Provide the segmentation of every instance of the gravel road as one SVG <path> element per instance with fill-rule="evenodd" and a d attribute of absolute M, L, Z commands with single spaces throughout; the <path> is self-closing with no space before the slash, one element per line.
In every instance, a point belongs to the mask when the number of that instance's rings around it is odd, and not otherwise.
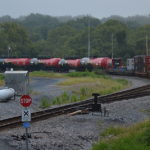
<path fill-rule="evenodd" d="M 31 138 L 29 139 L 29 143 L 30 149 L 35 150 L 90 150 L 93 143 L 97 142 L 100 138 L 100 134 L 108 127 L 113 125 L 117 125 L 126 126 L 146 119 L 150 118 L 150 114 L 148 110 L 150 110 L 150 96 L 146 96 L 140 98 L 128 100 L 102 105 L 109 109 L 109 116 L 107 117 L 102 116 L 98 113 L 72 116 L 66 115 L 53 118 L 32 124 L 29 130 L 31 134 Z M 16 150 L 25 149 L 25 142 L 23 138 L 24 131 L 26 130 L 22 127 L 18 128 L 7 131 L 0 132 L 0 142 L 7 142 L 7 146 L 9 145 L 14 146 Z M 133 77 L 120 77 L 125 78 L 132 83 L 132 88 L 148 84 L 150 83 L 150 80 L 146 79 L 142 79 Z M 35 91 L 41 90 L 37 88 L 34 84 L 38 84 L 43 83 L 41 79 L 34 79 L 31 85 Z M 17 109 L 21 106 L 17 107 L 13 106 L 14 108 L 10 107 L 13 105 L 7 106 L 5 110 L 8 110 L 10 111 L 5 112 L 5 117 L 10 116 L 9 113 L 14 112 L 13 108 Z M 44 87 L 47 88 L 48 80 L 41 86 L 44 93 L 45 92 Z M 55 83 L 60 82 L 56 80 L 52 81 L 53 85 L 54 85 L 52 89 L 55 87 Z M 113 76 L 113 78 L 119 78 L 119 76 Z M 7 148 L 7 150 L 14 150 L 9 147 L 10 149 Z M 6 144 L 2 143 L 3 147 Z M 8 102 L 12 104 L 12 101 Z M 62 92 L 60 89 L 60 93 Z M 21 111 L 22 110 L 16 110 Z"/>

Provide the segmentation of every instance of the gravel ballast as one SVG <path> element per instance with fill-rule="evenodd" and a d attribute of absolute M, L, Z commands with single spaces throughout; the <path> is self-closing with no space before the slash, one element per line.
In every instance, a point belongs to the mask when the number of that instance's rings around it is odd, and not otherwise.
<path fill-rule="evenodd" d="M 150 96 L 147 96 L 139 98 L 133 99 L 102 105 L 103 109 L 105 106 L 109 111 L 109 116 L 105 117 L 98 113 L 91 113 L 82 115 L 78 115 L 72 116 L 66 115 L 53 118 L 39 122 L 33 123 L 29 129 L 29 133 L 31 133 L 31 137 L 29 139 L 29 148 L 33 150 L 89 150 L 93 147 L 91 146 L 100 139 L 100 135 L 104 130 L 110 126 L 117 125 L 125 126 L 133 124 L 144 120 L 150 118 L 150 112 L 149 114 L 150 106 Z M 19 128 L 13 129 L 6 131 L 0 132 L 0 140 L 6 142 L 14 148 L 19 149 L 25 150 L 25 142 L 24 137 L 25 129 L 22 127 Z M 132 82 L 132 88 L 148 84 L 150 83 L 149 79 L 143 79 L 131 77 L 120 77 L 125 78 Z M 12 116 L 8 114 L 15 110 L 22 112 L 20 106 L 17 106 L 14 108 L 5 104 L 6 109 L 5 110 L 5 117 Z M 10 101 L 9 104 L 14 102 Z M 34 107 L 31 109 L 36 110 Z M 2 104 L 4 108 L 4 103 L 2 103 Z M 10 112 L 6 112 L 7 109 Z M 113 76 L 115 78 L 117 77 Z"/>

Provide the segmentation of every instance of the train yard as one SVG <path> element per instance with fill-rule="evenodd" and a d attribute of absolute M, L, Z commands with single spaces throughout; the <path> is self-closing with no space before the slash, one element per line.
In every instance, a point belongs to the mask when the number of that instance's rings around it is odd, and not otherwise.
<path fill-rule="evenodd" d="M 102 130 L 110 125 L 117 124 L 128 124 L 136 122 L 144 119 L 149 116 L 148 110 L 149 106 L 148 107 L 149 101 L 149 94 L 150 86 L 146 84 L 148 84 L 148 80 L 144 79 L 136 79 L 131 77 L 133 84 L 133 88 L 125 91 L 119 92 L 105 96 L 99 96 L 98 103 L 102 103 L 102 108 L 106 107 L 110 112 L 109 117 L 104 117 L 99 114 L 93 115 L 90 113 L 82 115 L 70 116 L 65 114 L 81 109 L 87 108 L 91 109 L 91 103 L 93 103 L 93 98 L 80 102 L 72 104 L 65 105 L 57 108 L 52 108 L 48 110 L 35 113 L 32 114 L 32 120 L 36 123 L 32 123 L 31 132 L 31 136 L 30 141 L 33 149 L 49 149 L 49 148 L 58 150 L 63 148 L 66 149 L 90 149 L 92 143 L 98 140 L 99 134 Z M 17 122 L 14 117 L 13 124 L 7 122 L 7 130 L 1 130 L 1 140 L 5 140 L 9 139 L 9 144 L 19 148 L 22 148 L 24 144 L 23 135 L 24 134 L 21 125 L 21 121 L 18 127 L 19 119 Z M 99 127 L 97 123 L 99 121 L 103 124 Z M 5 128 L 4 123 L 2 126 L 2 119 L 1 124 L 3 129 Z M 17 124 L 17 128 L 13 129 L 14 125 L 16 127 L 15 123 Z M 41 116 L 44 117 L 41 122 Z M 87 106 L 89 107 L 83 107 L 83 105 Z M 136 99 L 129 99 L 131 98 L 136 98 Z M 36 145 L 38 141 L 38 147 Z M 136 97 L 141 97 L 137 98 Z"/>
<path fill-rule="evenodd" d="M 46 119 L 60 115 L 64 115 L 65 114 L 70 113 L 77 110 L 84 109 L 91 111 L 96 111 L 100 113 L 106 113 L 102 111 L 101 108 L 98 110 L 94 110 L 94 108 L 92 108 L 92 104 L 94 104 L 94 98 L 92 98 L 90 99 L 79 102 L 73 103 L 74 104 L 69 104 L 62 106 L 54 108 L 41 111 L 32 113 L 32 122 L 40 121 Z M 150 85 L 146 85 L 144 86 L 132 89 L 119 92 L 103 96 L 98 96 L 97 99 L 98 104 L 111 103 L 117 101 L 125 100 L 139 97 L 146 96 L 150 95 Z M 0 121 L 0 130 L 8 129 L 14 127 L 21 125 L 21 116 L 16 116 L 16 117 L 5 119 Z"/>

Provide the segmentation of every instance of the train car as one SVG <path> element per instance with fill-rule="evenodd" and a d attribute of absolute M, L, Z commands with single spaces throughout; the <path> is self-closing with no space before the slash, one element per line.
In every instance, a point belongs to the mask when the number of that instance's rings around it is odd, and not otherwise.
<path fill-rule="evenodd" d="M 110 68 L 112 68 L 112 59 L 107 57 L 103 57 L 101 58 L 95 58 L 90 60 L 90 64 L 94 67 L 93 68 L 103 69 L 107 69 L 106 70 Z"/>
<path fill-rule="evenodd" d="M 117 69 L 118 69 L 122 68 L 123 64 L 123 62 L 121 58 L 113 58 L 112 61 L 112 68 Z"/>
<path fill-rule="evenodd" d="M 50 70 L 59 72 L 65 70 L 63 71 L 67 71 L 67 63 L 64 59 L 58 58 L 52 58 L 48 59 L 39 59 L 39 64 L 41 64 L 41 69 L 44 70 Z"/>
<path fill-rule="evenodd" d="M 112 61 L 112 66 L 107 69 L 106 72 L 110 73 L 111 74 L 116 74 L 121 75 L 126 74 L 126 68 L 127 67 L 123 66 L 123 62 L 121 58 L 113 58 Z"/>
<path fill-rule="evenodd" d="M 136 75 L 139 75 L 146 76 L 147 72 L 146 74 L 146 68 L 145 59 L 145 55 L 137 55 L 139 56 L 135 56 L 134 59 L 134 71 Z"/>
<path fill-rule="evenodd" d="M 145 65 L 146 71 L 148 76 L 150 77 L 150 56 L 145 56 Z"/>
<path fill-rule="evenodd" d="M 0 72 L 6 71 L 5 70 L 4 59 L 0 59 Z"/>
<path fill-rule="evenodd" d="M 127 66 L 127 71 L 130 72 L 134 72 L 134 59 L 132 58 L 128 58 L 127 60 L 127 64 L 126 68 Z"/>
<path fill-rule="evenodd" d="M 87 70 L 88 71 L 92 71 L 93 69 L 93 67 L 90 63 L 90 58 L 86 57 L 82 58 L 80 61 L 82 70 L 84 71 Z"/>
<path fill-rule="evenodd" d="M 28 70 L 30 69 L 31 62 L 30 64 L 31 60 L 30 58 L 7 58 L 5 59 L 4 60 L 4 64 L 6 69 L 9 68 L 7 69 L 13 68 L 17 70 L 23 69 Z"/>
<path fill-rule="evenodd" d="M 81 66 L 81 62 L 80 59 L 68 59 L 67 61 L 66 59 L 69 69 L 71 69 L 80 70 Z"/>
<path fill-rule="evenodd" d="M 30 69 L 30 71 L 37 71 L 41 69 L 39 62 L 40 61 L 36 58 L 32 58 L 30 61 L 30 66 L 31 64 Z"/>

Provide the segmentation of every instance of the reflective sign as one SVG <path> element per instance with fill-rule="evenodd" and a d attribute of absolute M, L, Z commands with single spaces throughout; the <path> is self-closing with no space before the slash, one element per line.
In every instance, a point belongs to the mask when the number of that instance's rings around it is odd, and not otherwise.
<path fill-rule="evenodd" d="M 31 121 L 31 113 L 30 109 L 23 109 L 22 112 L 22 122 Z"/>

